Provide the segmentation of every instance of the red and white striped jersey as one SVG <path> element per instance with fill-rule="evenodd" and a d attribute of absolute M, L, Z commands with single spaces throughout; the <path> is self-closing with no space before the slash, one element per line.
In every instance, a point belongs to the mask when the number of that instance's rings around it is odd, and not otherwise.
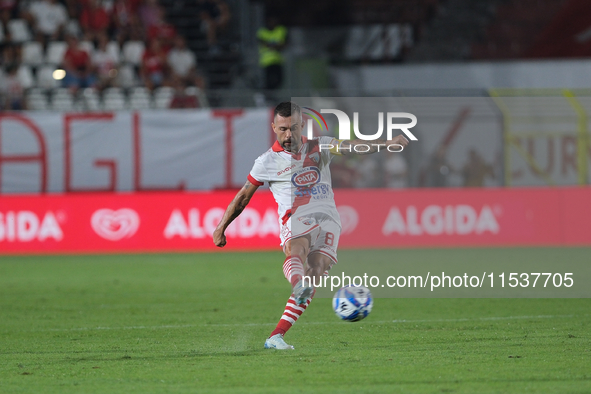
<path fill-rule="evenodd" d="M 340 225 L 340 218 L 336 208 L 332 186 L 329 165 L 333 155 L 328 149 L 320 150 L 319 144 L 331 144 L 336 147 L 338 141 L 331 137 L 321 137 L 310 139 L 302 138 L 302 142 L 299 152 L 295 154 L 285 151 L 277 141 L 269 150 L 257 158 L 248 178 L 251 183 L 260 186 L 267 182 L 278 205 L 280 224 L 285 223 L 290 216 L 299 217 L 315 213 L 323 213 L 328 215 Z"/>

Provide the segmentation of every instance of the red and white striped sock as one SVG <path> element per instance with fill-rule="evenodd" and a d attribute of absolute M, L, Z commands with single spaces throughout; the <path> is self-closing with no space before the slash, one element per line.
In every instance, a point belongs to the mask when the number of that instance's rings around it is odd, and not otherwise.
<path fill-rule="evenodd" d="M 283 271 L 285 276 L 292 286 L 293 287 L 301 280 L 304 275 L 304 269 L 302 260 L 296 256 L 288 256 L 285 260 L 283 266 Z"/>
<path fill-rule="evenodd" d="M 281 334 L 283 335 L 287 332 L 303 313 L 306 309 L 310 303 L 315 292 L 314 292 L 311 297 L 307 299 L 305 303 L 297 306 L 293 293 L 290 297 L 286 305 L 284 312 L 277 325 L 275 329 L 270 336 L 271 337 L 277 334 Z"/>
<path fill-rule="evenodd" d="M 297 320 L 306 309 L 312 298 L 311 296 L 304 304 L 297 305 L 293 294 L 292 293 L 286 305 L 284 312 L 275 329 L 271 334 L 270 337 L 277 334 L 285 334 Z M 300 258 L 296 256 L 288 256 L 285 260 L 283 266 L 283 271 L 286 278 L 291 284 L 293 288 L 302 278 L 304 274 L 304 269 L 303 264 Z"/>

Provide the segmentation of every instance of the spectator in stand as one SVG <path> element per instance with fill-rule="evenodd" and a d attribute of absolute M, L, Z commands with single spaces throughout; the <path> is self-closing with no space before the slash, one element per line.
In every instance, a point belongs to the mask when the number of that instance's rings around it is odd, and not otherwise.
<path fill-rule="evenodd" d="M 139 11 L 144 2 L 144 0 L 116 0 L 113 5 L 113 10 L 115 13 L 115 9 L 121 5 L 125 5 L 126 8 L 127 6 L 128 11 L 136 15 Z"/>
<path fill-rule="evenodd" d="M 68 47 L 65 53 L 63 61 L 63 68 L 66 72 L 66 77 L 62 80 L 63 86 L 76 90 L 80 88 L 94 87 L 96 81 L 96 77 L 93 71 L 92 63 L 89 54 L 79 46 L 78 39 L 74 36 L 68 36 L 67 39 Z"/>
<path fill-rule="evenodd" d="M 135 12 L 132 8 L 132 3 L 128 0 L 122 0 L 116 1 L 113 5 L 113 15 L 112 13 L 113 22 L 117 37 L 122 34 L 129 29 L 133 17 Z"/>
<path fill-rule="evenodd" d="M 17 17 L 18 5 L 16 0 L 0 0 L 0 21 L 3 23 L 5 38 L 7 34 L 7 25 L 10 20 Z"/>
<path fill-rule="evenodd" d="M 280 25 L 276 17 L 270 16 L 267 20 L 266 26 L 259 29 L 257 33 L 257 37 L 259 41 L 259 65 L 263 68 L 265 76 L 265 89 L 271 90 L 281 88 L 283 81 L 283 67 L 284 59 L 282 53 L 287 41 L 287 27 Z"/>
<path fill-rule="evenodd" d="M 68 20 L 68 16 L 66 8 L 56 0 L 37 0 L 30 4 L 28 11 L 25 15 L 33 27 L 39 41 L 46 43 L 49 40 L 56 40 L 61 38 L 65 25 Z"/>
<path fill-rule="evenodd" d="M 92 56 L 92 62 L 93 66 L 96 70 L 98 81 L 97 86 L 99 89 L 103 89 L 107 87 L 113 86 L 118 73 L 117 66 L 118 60 L 113 53 L 111 53 L 107 50 L 108 38 L 106 34 L 103 34 L 98 37 L 98 45 Z"/>
<path fill-rule="evenodd" d="M 113 15 L 114 35 L 121 46 L 125 41 L 134 40 L 143 40 L 143 28 L 140 19 L 138 15 L 140 6 L 140 1 L 136 0 L 119 0 L 114 3 L 113 8 Z"/>
<path fill-rule="evenodd" d="M 380 166 L 376 158 L 369 155 L 363 155 L 359 157 L 359 161 L 356 168 L 357 170 L 357 176 L 353 185 L 357 188 L 375 188 L 383 186 L 382 177 L 380 176 L 381 172 Z"/>
<path fill-rule="evenodd" d="M 229 8 L 226 2 L 222 0 L 198 0 L 199 14 L 202 24 L 202 28 L 206 33 L 210 54 L 217 55 L 221 53 L 221 49 L 218 43 L 217 38 L 220 32 L 224 30 L 228 24 L 231 16 Z"/>
<path fill-rule="evenodd" d="M 407 187 L 407 183 L 408 167 L 407 163 L 405 159 L 402 155 L 395 153 L 389 153 L 384 164 L 385 177 L 386 177 L 385 181 L 386 187 L 391 188 L 403 188 Z"/>
<path fill-rule="evenodd" d="M 140 6 L 139 9 L 140 20 L 146 31 L 147 32 L 150 28 L 152 26 L 158 23 L 160 15 L 160 8 L 157 0 L 146 0 L 143 5 Z"/>
<path fill-rule="evenodd" d="M 195 108 L 199 107 L 199 101 L 195 95 L 186 95 L 185 85 L 180 80 L 175 78 L 173 81 L 173 86 L 175 89 L 175 93 L 173 99 L 170 104 L 170 108 L 178 109 L 183 108 Z"/>
<path fill-rule="evenodd" d="M 356 167 L 357 163 L 353 155 L 342 155 L 340 156 L 335 156 L 331 164 L 331 176 L 334 188 L 354 188 L 354 182 L 357 176 L 356 173 Z"/>
<path fill-rule="evenodd" d="M 69 19 L 73 19 L 78 20 L 85 6 L 86 6 L 87 0 L 65 0 L 65 7 L 66 7 L 69 18 Z M 68 32 L 65 33 L 68 34 Z"/>
<path fill-rule="evenodd" d="M 13 10 L 17 9 L 18 1 L 16 0 L 0 0 L 0 11 L 5 12 L 3 11 L 8 11 L 10 16 L 11 15 L 12 15 Z"/>
<path fill-rule="evenodd" d="M 100 0 L 89 0 L 83 9 L 81 14 L 79 20 L 85 39 L 91 41 L 98 40 L 99 37 L 107 34 L 111 21 L 110 15 L 102 5 Z"/>
<path fill-rule="evenodd" d="M 145 85 L 151 90 L 165 84 L 168 70 L 167 63 L 166 53 L 161 46 L 160 41 L 156 39 L 150 42 L 149 48 L 144 52 L 140 72 L 141 77 Z"/>
<path fill-rule="evenodd" d="M 196 58 L 193 52 L 187 48 L 185 39 L 181 36 L 176 36 L 174 42 L 174 46 L 169 52 L 167 58 L 170 69 L 172 73 L 172 77 L 180 81 L 185 85 L 194 85 L 198 87 L 202 90 L 205 90 L 205 81 L 202 75 L 196 70 L 197 63 Z"/>
<path fill-rule="evenodd" d="M 483 187 L 487 177 L 494 179 L 496 178 L 493 166 L 486 163 L 483 157 L 477 152 L 475 148 L 471 148 L 469 152 L 468 159 L 462 169 L 462 175 L 464 180 L 463 185 L 465 187 Z"/>
<path fill-rule="evenodd" d="M 430 187 L 447 187 L 449 177 L 451 174 L 456 172 L 447 159 L 447 150 L 446 146 L 440 146 L 432 155 L 426 169 L 426 174 L 425 186 Z"/>
<path fill-rule="evenodd" d="M 19 45 L 5 45 L 2 52 L 2 60 L 1 64 L 9 65 L 13 64 L 17 65 L 21 63 L 22 47 Z"/>
<path fill-rule="evenodd" d="M 149 42 L 155 39 L 159 39 L 165 51 L 167 51 L 171 49 L 173 45 L 174 39 L 177 35 L 176 28 L 175 30 L 174 26 L 166 22 L 165 17 L 165 11 L 163 7 L 158 7 L 158 14 L 157 21 L 148 28 L 147 33 L 147 38 Z"/>
<path fill-rule="evenodd" d="M 13 64 L 7 68 L 7 74 L 0 82 L 0 94 L 4 99 L 3 105 L 0 108 L 6 110 L 22 110 L 26 109 L 24 97 L 24 89 L 17 75 L 18 66 Z"/>

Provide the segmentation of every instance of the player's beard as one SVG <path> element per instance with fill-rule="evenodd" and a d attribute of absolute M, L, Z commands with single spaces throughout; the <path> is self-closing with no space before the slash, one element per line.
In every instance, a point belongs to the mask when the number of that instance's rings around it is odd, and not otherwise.
<path fill-rule="evenodd" d="M 287 151 L 292 153 L 296 152 L 298 147 L 297 143 L 295 143 L 295 139 L 291 138 L 287 138 L 289 139 L 284 140 L 281 145 L 282 145 L 283 149 Z"/>

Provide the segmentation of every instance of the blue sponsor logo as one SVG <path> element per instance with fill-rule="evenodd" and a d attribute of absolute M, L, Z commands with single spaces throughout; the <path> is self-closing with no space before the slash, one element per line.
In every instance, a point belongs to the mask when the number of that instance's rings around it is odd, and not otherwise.
<path fill-rule="evenodd" d="M 311 187 L 299 187 L 294 191 L 295 197 L 311 197 L 315 199 L 322 199 L 330 197 L 330 189 L 329 185 L 325 184 L 321 184 Z"/>
<path fill-rule="evenodd" d="M 299 188 L 304 187 L 310 187 L 318 183 L 321 177 L 319 169 L 317 167 L 309 166 L 311 167 L 306 167 L 296 172 L 292 176 L 291 181 L 294 186 Z"/>

